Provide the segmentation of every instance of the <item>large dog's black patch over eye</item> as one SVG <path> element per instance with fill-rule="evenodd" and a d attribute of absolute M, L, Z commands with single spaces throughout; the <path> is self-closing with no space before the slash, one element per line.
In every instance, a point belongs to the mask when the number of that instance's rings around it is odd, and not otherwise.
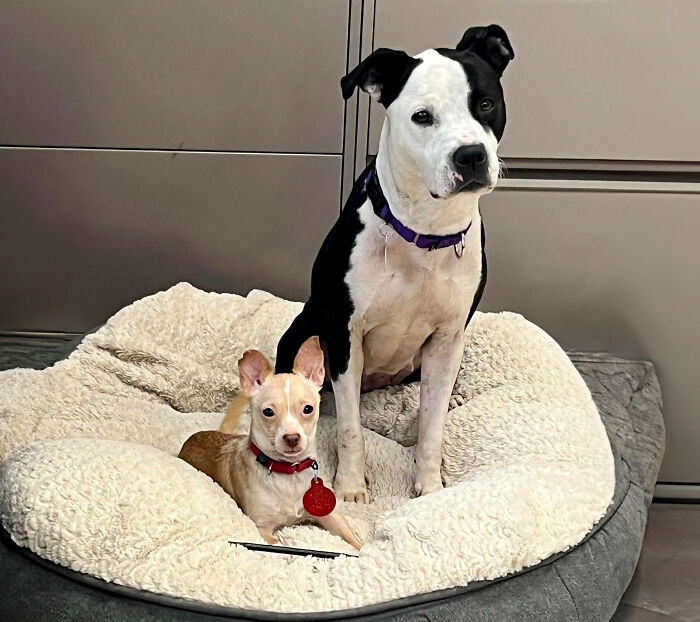
<path fill-rule="evenodd" d="M 274 415 L 274 411 L 270 408 L 266 408 L 262 410 L 264 417 L 273 417 Z"/>
<path fill-rule="evenodd" d="M 494 103 L 492 99 L 488 98 L 485 98 L 481 100 L 479 104 L 479 108 L 481 112 L 490 112 L 494 107 Z"/>
<path fill-rule="evenodd" d="M 429 111 L 425 110 L 419 110 L 413 114 L 411 118 L 413 122 L 419 125 L 426 126 L 432 125 L 434 122 L 434 117 Z"/>

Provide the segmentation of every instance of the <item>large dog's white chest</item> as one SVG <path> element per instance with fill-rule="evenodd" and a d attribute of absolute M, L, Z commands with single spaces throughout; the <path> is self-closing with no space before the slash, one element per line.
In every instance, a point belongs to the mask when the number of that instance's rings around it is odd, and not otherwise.
<path fill-rule="evenodd" d="M 453 248 L 428 251 L 406 242 L 374 214 L 370 203 L 366 202 L 358 211 L 364 228 L 358 236 L 350 258 L 350 267 L 346 279 L 354 309 L 350 319 L 350 333 L 361 332 L 363 347 L 363 390 L 398 382 L 420 365 L 420 349 L 431 335 L 441 328 L 464 328 L 481 276 L 482 265 L 481 242 L 481 222 L 477 211 L 467 236 L 463 257 L 458 257 Z"/>

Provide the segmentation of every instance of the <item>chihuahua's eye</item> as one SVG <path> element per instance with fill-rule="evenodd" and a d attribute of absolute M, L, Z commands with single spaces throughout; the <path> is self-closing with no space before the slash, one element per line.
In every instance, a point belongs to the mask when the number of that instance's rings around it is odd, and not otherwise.
<path fill-rule="evenodd" d="M 433 115 L 429 111 L 425 110 L 419 110 L 413 114 L 411 118 L 413 122 L 419 125 L 428 126 L 433 124 L 434 120 Z"/>
<path fill-rule="evenodd" d="M 312 413 L 314 409 L 312 405 L 307 405 L 309 404 L 305 405 L 303 409 L 303 413 L 308 415 Z"/>
<path fill-rule="evenodd" d="M 494 101 L 488 98 L 485 98 L 480 101 L 479 106 L 480 110 L 483 112 L 488 112 L 492 110 L 494 106 Z"/>
<path fill-rule="evenodd" d="M 274 411 L 270 408 L 269 407 L 262 410 L 263 414 L 266 417 L 273 417 L 274 415 Z"/>

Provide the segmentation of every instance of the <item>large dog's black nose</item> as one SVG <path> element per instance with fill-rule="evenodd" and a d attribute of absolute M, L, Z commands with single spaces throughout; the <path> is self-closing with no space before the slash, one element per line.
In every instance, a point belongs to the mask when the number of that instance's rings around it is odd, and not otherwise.
<path fill-rule="evenodd" d="M 480 179 L 486 171 L 487 165 L 487 156 L 485 146 L 478 142 L 477 144 L 463 145 L 456 149 L 453 155 L 453 163 L 456 171 L 464 177 L 465 182 L 469 179 Z"/>

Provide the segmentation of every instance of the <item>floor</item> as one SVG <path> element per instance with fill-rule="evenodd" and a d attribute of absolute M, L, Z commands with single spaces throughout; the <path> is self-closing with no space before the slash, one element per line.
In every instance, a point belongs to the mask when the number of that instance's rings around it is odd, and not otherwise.
<path fill-rule="evenodd" d="M 655 503 L 651 507 L 647 529 L 638 568 L 612 622 L 700 622 L 700 505 Z M 56 337 L 51 338 L 6 336 L 0 335 L 0 371 L 19 366 L 41 369 L 61 358 L 72 346 L 74 336 Z"/>
<path fill-rule="evenodd" d="M 612 622 L 700 622 L 700 505 L 654 503 L 651 507 L 642 553 L 635 575 Z"/>

